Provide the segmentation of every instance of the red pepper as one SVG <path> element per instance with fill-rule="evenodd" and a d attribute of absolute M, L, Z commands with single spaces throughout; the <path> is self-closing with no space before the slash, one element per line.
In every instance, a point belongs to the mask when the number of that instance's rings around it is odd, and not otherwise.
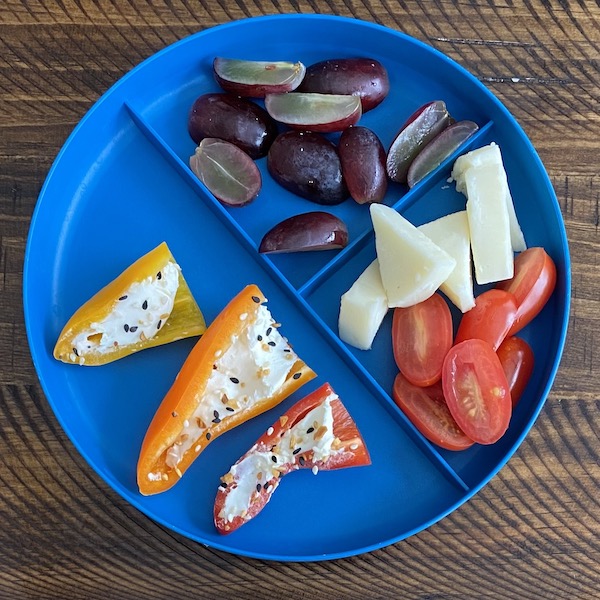
<path fill-rule="evenodd" d="M 214 520 L 217 530 L 222 534 L 230 533 L 258 514 L 268 502 L 279 483 L 282 476 L 298 469 L 312 469 L 315 474 L 321 470 L 330 470 L 371 464 L 369 453 L 356 425 L 339 398 L 327 382 L 294 405 L 269 428 L 246 454 L 239 459 L 227 474 L 223 477 L 214 503 Z"/>

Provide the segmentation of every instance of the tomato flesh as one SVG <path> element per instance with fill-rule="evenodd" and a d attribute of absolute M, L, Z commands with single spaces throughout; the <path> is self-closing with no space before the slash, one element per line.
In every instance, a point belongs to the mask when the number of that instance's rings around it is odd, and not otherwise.
<path fill-rule="evenodd" d="M 475 300 L 475 306 L 463 315 L 456 334 L 455 344 L 474 338 L 483 340 L 489 343 L 495 352 L 511 329 L 517 313 L 517 301 L 513 294 L 504 290 L 496 289 L 491 289 L 480 294 Z"/>
<path fill-rule="evenodd" d="M 393 398 L 395 402 L 418 430 L 430 441 L 443 448 L 454 451 L 464 450 L 474 444 L 473 440 L 467 437 L 457 424 L 450 412 L 444 399 L 441 381 L 429 387 L 421 387 L 411 384 L 400 372 L 396 377 L 393 388 Z"/>
<path fill-rule="evenodd" d="M 508 335 L 513 335 L 522 329 L 540 312 L 551 296 L 556 286 L 557 273 L 555 264 L 543 248 L 539 247 L 531 247 L 521 253 L 516 257 L 514 265 L 514 275 L 512 279 L 499 283 L 496 287 L 514 294 L 517 304 L 517 311 L 514 322 L 509 331 Z"/>
<path fill-rule="evenodd" d="M 508 383 L 499 358 L 489 343 L 483 340 L 474 338 L 462 342 L 454 346 L 447 355 L 443 365 L 442 380 L 443 392 L 449 410 L 459 427 L 467 437 L 481 444 L 490 444 L 498 441 L 507 430 L 512 412 L 512 404 Z"/>
<path fill-rule="evenodd" d="M 523 339 L 513 336 L 507 338 L 496 351 L 501 363 L 508 382 L 513 408 L 517 404 L 525 389 L 533 371 L 534 365 L 534 357 L 532 349 Z"/>
<path fill-rule="evenodd" d="M 452 345 L 453 335 L 452 317 L 449 307 L 442 296 L 436 293 L 429 298 L 413 306 L 405 308 L 396 308 L 393 315 L 392 334 L 393 351 L 396 364 L 406 379 L 414 385 L 422 387 L 430 386 L 440 380 L 444 358 Z"/>

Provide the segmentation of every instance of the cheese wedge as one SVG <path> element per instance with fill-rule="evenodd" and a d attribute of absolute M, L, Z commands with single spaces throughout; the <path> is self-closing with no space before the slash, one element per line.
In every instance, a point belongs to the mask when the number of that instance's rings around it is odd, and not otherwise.
<path fill-rule="evenodd" d="M 390 207 L 382 204 L 371 204 L 370 209 L 375 235 L 376 250 L 382 281 L 388 300 L 388 307 L 409 307 L 430 297 L 448 277 L 456 265 L 456 261 L 407 220 Z"/>
<path fill-rule="evenodd" d="M 510 192 L 499 146 L 492 142 L 491 144 L 472 151 L 461 156 L 455 161 L 452 172 L 451 177 L 456 183 L 456 190 L 466 195 L 466 189 L 465 174 L 468 169 L 472 167 L 481 167 L 485 165 L 494 164 L 500 165 L 504 174 L 500 184 L 504 191 L 504 197 L 508 212 L 512 250 L 519 253 L 527 248 L 523 233 L 518 221 L 512 197 Z"/>
<path fill-rule="evenodd" d="M 420 226 L 418 229 L 456 260 L 456 266 L 445 281 L 441 284 L 440 289 L 463 314 L 475 306 L 473 289 L 471 252 L 470 243 L 470 234 L 467 214 L 466 210 L 453 213 Z"/>
<path fill-rule="evenodd" d="M 338 326 L 339 336 L 341 340 L 361 350 L 369 350 L 380 326 L 388 311 L 388 300 L 382 282 L 380 272 L 379 263 L 376 258 L 362 273 L 346 293 L 342 295 L 341 300 Z"/>
<path fill-rule="evenodd" d="M 514 270 L 514 259 L 510 236 L 509 219 L 504 194 L 504 189 L 501 183 L 504 178 L 503 168 L 497 164 L 489 164 L 479 167 L 471 167 L 464 172 L 467 197 L 467 211 L 471 240 L 475 277 L 480 285 L 512 278 Z"/>

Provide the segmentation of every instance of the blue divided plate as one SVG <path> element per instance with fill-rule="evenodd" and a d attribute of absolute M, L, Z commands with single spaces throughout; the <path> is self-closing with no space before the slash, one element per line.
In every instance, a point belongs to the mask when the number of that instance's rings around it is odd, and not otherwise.
<path fill-rule="evenodd" d="M 34 362 L 49 403 L 67 434 L 91 466 L 116 492 L 151 518 L 200 543 L 240 555 L 286 561 L 334 559 L 366 552 L 401 540 L 431 525 L 464 503 L 498 472 L 526 436 L 549 393 L 563 350 L 570 304 L 570 263 L 563 221 L 550 181 L 531 143 L 503 105 L 469 73 L 434 49 L 393 30 L 358 20 L 318 15 L 289 15 L 248 19 L 208 29 L 166 48 L 127 74 L 100 99 L 72 133 L 50 171 L 33 216 L 24 266 L 24 297 L 26 324 Z M 497 443 L 460 452 L 445 451 L 427 442 L 395 407 L 390 395 L 396 371 L 390 341 L 391 314 L 386 318 L 371 352 L 355 351 L 337 339 L 338 299 L 375 255 L 368 208 L 349 201 L 329 209 L 347 222 L 352 240 L 344 251 L 263 256 L 255 251 L 264 233 L 282 218 L 319 207 L 280 188 L 267 174 L 265 159 L 258 161 L 264 181 L 260 196 L 247 207 L 227 209 L 214 200 L 186 166 L 195 146 L 187 132 L 187 115 L 196 96 L 217 89 L 210 66 L 217 55 L 250 59 L 302 60 L 306 65 L 329 57 L 368 56 L 381 61 L 390 73 L 391 93 L 380 106 L 364 115 L 360 123 L 377 131 L 386 148 L 408 115 L 425 102 L 442 98 L 455 118 L 477 121 L 481 130 L 438 170 L 411 190 L 391 184 L 385 201 L 417 225 L 464 207 L 465 199 L 446 181 L 457 154 L 496 141 L 501 147 L 517 212 L 529 246 L 543 246 L 558 265 L 558 288 L 541 314 L 521 334 L 535 350 L 536 368 L 505 436 Z M 51 351 L 66 320 L 86 300 L 133 261 L 163 241 L 168 243 L 209 323 L 244 285 L 256 282 L 269 299 L 269 307 L 296 350 L 320 375 L 281 405 L 219 438 L 202 454 L 177 486 L 158 496 L 142 497 L 136 487 L 136 462 L 146 428 L 195 340 L 187 340 L 152 349 L 99 368 L 78 367 L 54 361 Z M 212 508 L 219 479 L 281 413 L 325 380 L 331 383 L 358 424 L 372 457 L 372 466 L 313 474 L 309 471 L 290 474 L 261 514 L 230 536 L 219 536 L 212 522 Z"/>

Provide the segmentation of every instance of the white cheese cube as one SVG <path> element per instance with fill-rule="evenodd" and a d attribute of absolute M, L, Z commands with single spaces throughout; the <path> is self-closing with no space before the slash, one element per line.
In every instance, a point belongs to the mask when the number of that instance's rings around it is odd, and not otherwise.
<path fill-rule="evenodd" d="M 390 207 L 380 204 L 372 204 L 370 209 L 375 235 L 376 252 L 379 262 L 382 281 L 388 300 L 388 307 L 409 307 L 429 298 L 448 277 L 456 265 L 456 261 L 407 220 Z"/>
<path fill-rule="evenodd" d="M 378 260 L 376 258 L 362 273 L 347 292 L 342 295 L 341 299 L 338 328 L 341 340 L 357 348 L 364 350 L 370 349 L 376 334 L 388 310 L 388 303 L 386 294 L 382 284 Z"/>
<path fill-rule="evenodd" d="M 490 164 L 479 167 L 471 167 L 464 172 L 467 196 L 467 213 L 471 238 L 471 244 L 476 281 L 480 284 L 500 281 L 513 277 L 514 261 L 510 235 L 509 220 L 502 182 L 505 177 L 502 167 L 497 164 Z"/>
<path fill-rule="evenodd" d="M 465 172 L 470 168 L 475 167 L 481 167 L 485 165 L 494 164 L 500 165 L 504 173 L 504 180 L 501 184 L 504 189 L 504 196 L 508 211 L 512 250 L 515 252 L 521 252 L 527 248 L 523 233 L 519 224 L 510 190 L 508 184 L 499 146 L 492 142 L 491 144 L 469 152 L 461 156 L 455 161 L 452 172 L 451 177 L 456 183 L 456 190 L 461 193 L 466 194 Z"/>
<path fill-rule="evenodd" d="M 456 306 L 464 313 L 471 309 L 475 304 L 473 289 L 470 238 L 468 219 L 466 211 L 459 211 L 422 225 L 418 229 L 456 260 L 456 266 L 445 281 L 441 284 L 440 289 L 450 300 Z"/>

